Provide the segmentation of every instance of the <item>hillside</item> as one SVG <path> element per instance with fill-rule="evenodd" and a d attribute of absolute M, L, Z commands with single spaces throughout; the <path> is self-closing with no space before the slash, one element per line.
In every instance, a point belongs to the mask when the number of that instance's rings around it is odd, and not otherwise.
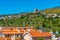
<path fill-rule="evenodd" d="M 52 8 L 48 8 L 44 10 L 41 10 L 40 13 L 44 13 L 44 12 L 52 14 L 53 13 L 55 13 L 59 14 L 60 12 L 60 6 L 59 6 Z"/>
<path fill-rule="evenodd" d="M 41 15 L 45 12 L 48 13 L 48 14 L 51 13 L 51 14 L 56 13 L 60 13 L 60 8 L 59 10 L 60 6 L 59 8 L 53 8 L 45 10 L 42 11 L 45 11 L 42 13 L 41 11 L 37 13 L 34 13 L 30 12 L 32 13 L 27 13 L 14 15 L 9 15 L 11 16 L 7 15 L 9 16 L 5 16 L 2 18 L 1 16 L 0 22 L 0 26 L 5 27 L 31 27 L 32 26 L 37 29 L 42 27 L 47 29 L 47 28 L 51 29 L 55 29 L 53 30 L 58 29 L 59 31 L 60 27 L 60 17 L 57 16 L 53 18 L 53 17 L 46 18 L 43 16 L 46 16 L 46 13 L 45 15 Z M 50 11 L 51 10 L 53 11 Z"/>

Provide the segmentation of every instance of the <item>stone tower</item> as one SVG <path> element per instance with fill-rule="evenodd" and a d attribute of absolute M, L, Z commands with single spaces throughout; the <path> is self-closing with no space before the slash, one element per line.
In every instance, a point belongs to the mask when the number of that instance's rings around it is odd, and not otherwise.
<path fill-rule="evenodd" d="M 35 8 L 34 10 L 34 14 L 38 13 L 38 9 Z"/>

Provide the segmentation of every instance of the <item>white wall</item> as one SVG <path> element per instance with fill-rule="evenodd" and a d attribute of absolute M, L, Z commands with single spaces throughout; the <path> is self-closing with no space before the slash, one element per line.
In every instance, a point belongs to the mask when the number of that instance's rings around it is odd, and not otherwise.
<path fill-rule="evenodd" d="M 24 37 L 24 40 L 32 40 L 32 37 L 28 34 L 27 33 Z"/>
<path fill-rule="evenodd" d="M 57 40 L 59 38 L 54 38 L 51 40 Z"/>
<path fill-rule="evenodd" d="M 15 40 L 15 35 L 11 35 L 10 40 Z"/>

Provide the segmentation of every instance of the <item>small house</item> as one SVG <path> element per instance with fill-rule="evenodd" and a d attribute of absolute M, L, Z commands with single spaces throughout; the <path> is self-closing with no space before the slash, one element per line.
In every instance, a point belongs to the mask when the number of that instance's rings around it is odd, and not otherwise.
<path fill-rule="evenodd" d="M 43 40 L 51 40 L 51 34 L 48 32 L 41 32 L 38 30 L 32 30 L 32 29 L 28 31 L 23 34 L 24 38 L 24 40 L 38 40 L 38 38 L 43 38 Z"/>

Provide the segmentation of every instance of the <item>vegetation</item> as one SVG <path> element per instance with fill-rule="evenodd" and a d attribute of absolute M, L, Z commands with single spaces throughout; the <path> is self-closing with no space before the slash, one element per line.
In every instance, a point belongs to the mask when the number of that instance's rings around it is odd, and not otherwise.
<path fill-rule="evenodd" d="M 38 40 L 43 40 L 43 38 L 38 38 Z"/>
<path fill-rule="evenodd" d="M 60 6 L 52 8 L 50 8 L 44 9 L 46 10 L 41 10 L 40 13 L 44 13 L 44 12 L 52 14 L 52 13 L 56 13 L 59 14 L 60 12 Z"/>
<path fill-rule="evenodd" d="M 39 29 L 41 27 L 45 28 L 49 30 L 49 29 L 58 30 L 60 31 L 60 18 L 56 17 L 55 18 L 52 18 L 52 17 L 46 18 L 41 15 L 43 12 L 46 12 L 46 13 L 55 13 L 56 12 L 56 13 L 60 13 L 60 8 L 47 9 L 39 12 L 39 13 L 35 14 L 34 13 L 26 13 L 25 15 L 20 15 L 20 17 L 18 17 L 18 15 L 16 15 L 17 17 L 9 18 L 8 16 L 7 18 L 0 19 L 0 24 L 2 27 L 30 27 L 33 26 L 35 29 Z M 50 28 L 48 29 L 48 28 Z"/>

